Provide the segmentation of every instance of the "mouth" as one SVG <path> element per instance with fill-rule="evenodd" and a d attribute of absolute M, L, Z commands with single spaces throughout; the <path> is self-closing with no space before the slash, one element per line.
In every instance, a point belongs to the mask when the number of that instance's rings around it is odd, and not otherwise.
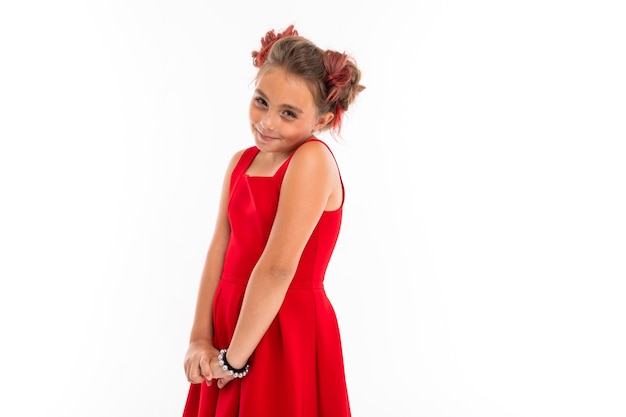
<path fill-rule="evenodd" d="M 274 137 L 263 134 L 259 129 L 256 129 L 257 134 L 262 141 L 267 142 L 273 141 L 275 140 L 279 140 L 279 138 Z"/>

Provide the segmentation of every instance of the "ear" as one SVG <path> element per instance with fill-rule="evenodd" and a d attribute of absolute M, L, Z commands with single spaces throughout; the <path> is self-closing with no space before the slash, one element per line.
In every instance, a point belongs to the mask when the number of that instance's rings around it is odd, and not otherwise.
<path fill-rule="evenodd" d="M 325 126 L 327 126 L 334 117 L 334 113 L 330 112 L 327 112 L 319 117 L 315 126 L 315 127 L 314 131 L 318 131 L 322 130 Z"/>

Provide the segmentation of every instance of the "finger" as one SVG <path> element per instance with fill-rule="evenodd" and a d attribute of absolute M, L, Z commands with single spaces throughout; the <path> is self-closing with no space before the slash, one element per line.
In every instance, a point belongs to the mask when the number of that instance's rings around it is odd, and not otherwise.
<path fill-rule="evenodd" d="M 187 375 L 187 381 L 193 384 L 197 384 L 202 382 L 205 380 L 203 376 L 201 374 L 200 376 L 200 371 L 198 367 L 198 370 Z"/>
<path fill-rule="evenodd" d="M 202 383 L 205 379 L 203 375 L 202 376 L 202 371 L 199 365 L 198 366 L 192 367 L 189 373 L 188 377 L 188 381 L 191 383 L 197 384 Z"/>
<path fill-rule="evenodd" d="M 200 369 L 200 373 L 207 381 L 211 381 L 213 377 L 210 366 L 210 358 L 205 355 L 203 355 L 200 360 L 199 365 Z"/>
<path fill-rule="evenodd" d="M 188 382 L 196 384 L 204 381 L 204 377 L 201 374 L 201 370 L 198 361 L 191 358 L 188 358 L 185 362 L 184 366 Z"/>
<path fill-rule="evenodd" d="M 190 377 L 190 367 L 189 360 L 186 359 L 184 362 L 183 367 L 184 365 L 184 371 L 186 376 L 189 381 Z"/>
<path fill-rule="evenodd" d="M 227 385 L 228 383 L 234 379 L 234 377 L 230 376 L 226 376 L 228 377 L 225 377 L 218 379 L 218 388 L 220 388 L 220 389 Z"/>

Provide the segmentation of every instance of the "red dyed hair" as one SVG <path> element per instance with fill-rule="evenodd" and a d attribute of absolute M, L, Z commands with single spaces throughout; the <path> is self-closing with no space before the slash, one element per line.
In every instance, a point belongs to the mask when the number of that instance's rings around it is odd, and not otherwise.
<path fill-rule="evenodd" d="M 352 79 L 352 74 L 349 67 L 346 65 L 348 61 L 348 57 L 345 53 L 341 53 L 334 51 L 325 51 L 323 57 L 324 61 L 324 65 L 328 73 L 324 80 L 328 89 L 328 93 L 326 99 L 326 103 L 334 103 L 334 116 L 330 123 L 331 130 L 335 131 L 339 131 L 344 112 L 340 99 L 340 94 L 350 83 Z"/>
<path fill-rule="evenodd" d="M 278 39 L 288 36 L 298 36 L 298 32 L 294 29 L 294 25 L 290 25 L 287 29 L 277 34 L 272 30 L 268 31 L 265 36 L 261 39 L 261 43 L 262 47 L 259 51 L 252 51 L 253 65 L 258 68 L 262 67 L 269 53 L 271 48 Z"/>

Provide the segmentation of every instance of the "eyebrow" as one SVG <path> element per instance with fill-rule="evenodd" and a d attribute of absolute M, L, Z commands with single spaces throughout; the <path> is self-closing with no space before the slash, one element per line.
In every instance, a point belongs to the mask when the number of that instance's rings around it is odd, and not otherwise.
<path fill-rule="evenodd" d="M 280 104 L 279 107 L 290 110 L 296 113 L 302 114 L 305 112 L 304 111 L 297 107 L 289 104 Z M 266 99 L 268 98 L 266 94 L 261 90 L 257 88 L 255 91 L 264 98 Z"/>

